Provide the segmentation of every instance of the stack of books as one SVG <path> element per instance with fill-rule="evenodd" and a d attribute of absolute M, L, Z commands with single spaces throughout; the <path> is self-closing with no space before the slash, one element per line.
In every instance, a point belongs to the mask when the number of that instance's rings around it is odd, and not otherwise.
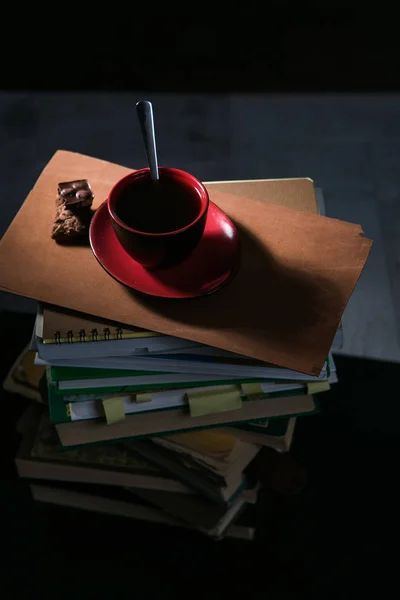
<path fill-rule="evenodd" d="M 52 307 L 43 306 L 38 313 L 32 346 L 37 352 L 36 363 L 46 366 L 48 399 L 51 421 L 55 426 L 61 442 L 65 447 L 132 437 L 139 438 L 231 424 L 240 426 L 240 431 L 246 431 L 246 422 L 255 420 L 286 416 L 290 417 L 315 411 L 316 405 L 312 395 L 328 389 L 330 384 L 336 382 L 335 366 L 330 353 L 319 375 L 312 377 L 292 370 L 274 366 L 211 347 L 132 328 L 126 328 L 121 324 L 94 320 Z"/>
<path fill-rule="evenodd" d="M 32 411 L 18 426 L 24 440 L 16 461 L 20 476 L 40 480 L 31 486 L 33 497 L 40 500 L 194 528 L 217 538 L 227 535 L 249 538 L 252 530 L 241 524 L 248 506 L 255 502 L 258 482 L 249 469 L 264 445 L 284 453 L 290 449 L 297 417 L 318 412 L 318 396 L 338 380 L 331 350 L 341 343 L 340 317 L 368 255 L 370 243 L 359 235 L 358 227 L 337 222 L 319 226 L 313 182 L 300 180 L 207 183 L 211 197 L 232 215 L 243 210 L 243 229 L 250 216 L 256 223 L 265 203 L 270 204 L 274 224 L 271 233 L 287 218 L 290 238 L 303 228 L 304 245 L 297 249 L 288 240 L 281 243 L 288 255 L 273 266 L 245 260 L 232 284 L 203 300 L 161 304 L 129 294 L 99 267 L 88 248 L 68 249 L 69 259 L 49 238 L 20 252 L 18 231 L 29 217 L 30 195 L 0 247 L 0 266 L 5 265 L 2 289 L 37 299 L 38 310 L 29 353 L 22 356 L 8 379 L 8 390 L 23 385 L 21 370 L 35 371 L 35 393 L 43 402 L 40 410 Z M 124 168 L 61 151 L 55 155 L 31 194 L 38 199 L 54 181 L 92 174 L 92 188 L 110 185 L 124 174 Z M 51 211 L 50 207 L 39 209 L 49 223 Z M 252 250 L 243 237 L 243 255 Z M 16 275 L 23 265 L 27 278 Z M 329 248 L 319 252 L 323 240 Z M 40 394 L 37 372 L 42 374 Z M 299 211 L 294 217 L 288 206 Z M 281 252 L 279 237 L 275 252 Z M 292 267 L 289 254 L 295 252 Z M 273 205 L 281 205 L 281 213 Z"/>
<path fill-rule="evenodd" d="M 25 417 L 26 427 L 20 426 L 24 441 L 16 460 L 19 476 L 39 481 L 31 484 L 32 496 L 39 501 L 116 513 L 143 519 L 149 511 L 153 521 L 166 522 L 155 518 L 155 512 L 168 515 L 169 521 L 197 529 L 217 538 L 225 535 L 249 539 L 254 529 L 236 523 L 256 500 L 257 481 L 247 479 L 245 471 L 264 445 L 281 452 L 289 452 L 297 416 L 318 411 L 316 395 L 337 381 L 335 366 L 331 354 L 319 377 L 311 377 L 202 345 L 77 314 L 55 306 L 39 305 L 31 344 L 13 367 L 5 387 L 41 401 L 48 409 L 37 410 Z M 19 380 L 20 387 L 15 389 L 9 382 Z"/>

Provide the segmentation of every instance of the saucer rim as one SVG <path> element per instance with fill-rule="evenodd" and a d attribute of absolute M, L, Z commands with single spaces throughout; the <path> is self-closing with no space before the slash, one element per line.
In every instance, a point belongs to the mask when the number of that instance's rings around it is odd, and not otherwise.
<path fill-rule="evenodd" d="M 158 298 L 162 298 L 168 300 L 188 300 L 212 295 L 230 283 L 239 271 L 241 259 L 240 254 L 240 239 L 239 244 L 238 258 L 235 264 L 230 270 L 226 278 L 220 283 L 210 290 L 205 292 L 199 292 L 184 296 L 177 296 L 149 293 L 128 284 L 118 278 L 105 267 L 97 254 L 93 246 L 92 237 L 93 224 L 96 218 L 97 213 L 102 209 L 109 214 L 108 211 L 107 199 L 100 204 L 100 205 L 95 212 L 90 223 L 89 230 L 89 241 L 91 250 L 94 257 L 105 272 L 113 279 L 121 285 L 143 296 Z M 208 205 L 214 205 L 219 211 L 223 212 L 217 205 L 210 200 Z M 233 227 L 237 230 L 236 226 L 226 214 Z M 133 262 L 137 262 L 131 257 L 130 257 Z"/>

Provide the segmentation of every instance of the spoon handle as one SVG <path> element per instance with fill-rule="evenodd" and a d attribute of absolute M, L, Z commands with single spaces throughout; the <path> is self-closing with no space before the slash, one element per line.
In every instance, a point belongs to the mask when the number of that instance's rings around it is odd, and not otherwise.
<path fill-rule="evenodd" d="M 155 135 L 153 112 L 152 104 L 148 101 L 139 101 L 136 105 L 137 113 L 145 146 L 147 157 L 150 169 L 150 173 L 151 179 L 155 180 L 159 179 L 158 165 Z"/>

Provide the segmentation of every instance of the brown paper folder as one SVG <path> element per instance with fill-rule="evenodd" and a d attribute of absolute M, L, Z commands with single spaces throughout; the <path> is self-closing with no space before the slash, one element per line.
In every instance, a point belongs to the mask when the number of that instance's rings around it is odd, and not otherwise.
<path fill-rule="evenodd" d="M 58 246 L 50 236 L 58 181 L 88 178 L 96 195 L 96 206 L 105 200 L 113 184 L 130 170 L 111 163 L 69 152 L 59 151 L 51 159 L 2 240 L 0 246 L 0 289 L 115 321 L 215 346 L 316 376 L 324 364 L 344 309 L 365 264 L 372 242 L 362 237 L 362 230 L 360 226 L 297 211 L 273 203 L 298 206 L 297 196 L 309 195 L 309 203 L 315 202 L 312 181 L 305 179 L 265 182 L 265 203 L 210 188 L 210 198 L 238 224 L 242 247 L 242 263 L 238 274 L 229 285 L 212 295 L 191 300 L 175 301 L 139 296 L 112 279 L 96 261 L 89 247 Z"/>
<path fill-rule="evenodd" d="M 205 184 L 209 193 L 222 192 L 268 203 L 272 197 L 275 204 L 286 206 L 304 212 L 317 214 L 317 206 L 312 181 L 307 179 L 289 179 L 282 187 L 281 180 L 260 180 L 209 182 Z M 121 338 L 142 337 L 146 331 L 140 328 L 130 327 L 120 328 L 120 324 L 102 319 L 100 320 L 80 312 L 76 312 L 56 306 L 43 305 L 43 329 L 39 336 L 48 343 L 56 343 L 56 332 L 60 333 L 61 338 L 67 338 L 67 332 L 72 332 L 75 341 L 80 341 L 79 332 L 83 330 L 88 333 L 95 328 L 101 333 L 106 326 L 114 333 L 119 328 Z M 268 198 L 265 194 L 266 185 L 270 192 Z M 147 335 L 159 335 L 156 333 L 151 334 L 147 331 Z"/>

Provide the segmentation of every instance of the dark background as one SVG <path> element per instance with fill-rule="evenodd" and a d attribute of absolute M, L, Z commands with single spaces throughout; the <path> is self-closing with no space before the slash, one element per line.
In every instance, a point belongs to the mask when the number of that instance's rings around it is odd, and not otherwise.
<path fill-rule="evenodd" d="M 70 4 L 59 11 L 25 7 L 22 17 L 9 8 L 1 42 L 5 59 L 2 68 L 1 88 L 6 89 L 31 90 L 140 90 L 164 92 L 297 91 L 378 91 L 399 89 L 399 62 L 398 29 L 393 7 L 387 1 L 369 6 L 359 0 L 308 0 L 234 1 L 227 4 L 207 1 L 199 3 L 171 3 L 153 6 L 149 2 L 131 5 L 116 2 L 106 6 L 98 5 L 88 12 L 85 6 Z"/>
<path fill-rule="evenodd" d="M 21 589 L 49 589 L 55 596 L 118 595 L 192 595 L 201 589 L 211 597 L 234 592 L 254 597 L 293 598 L 308 597 L 339 598 L 367 593 L 376 584 L 382 595 L 396 571 L 399 493 L 398 365 L 358 358 L 337 357 L 340 384 L 323 398 L 321 415 L 299 421 L 293 452 L 308 473 L 309 483 L 302 495 L 265 502 L 259 516 L 259 532 L 254 545 L 231 543 L 216 544 L 187 533 L 176 533 L 111 517 L 98 517 L 75 511 L 32 505 L 25 484 L 16 480 L 12 459 L 19 443 L 13 427 L 25 404 L 2 394 L 1 438 L 4 445 L 1 496 L 4 508 L 3 517 L 10 535 L 4 547 L 9 561 L 22 575 L 13 581 Z M 1 88 L 6 91 L 80 91 L 217 92 L 353 92 L 394 92 L 400 90 L 398 26 L 393 7 L 381 2 L 367 8 L 363 2 L 312 2 L 278 1 L 262 3 L 245 2 L 163 5 L 161 9 L 143 3 L 128 6 L 120 3 L 94 6 L 89 15 L 82 6 L 72 4 L 4 9 L 1 41 L 2 57 Z M 15 195 L 13 208 L 4 212 L 9 223 L 29 187 L 54 150 L 49 127 L 41 132 L 46 109 L 42 108 L 42 120 L 29 131 L 29 99 L 24 97 L 13 111 L 7 112 L 10 138 L 21 144 L 15 149 L 15 171 L 22 165 L 27 176 L 21 184 L 19 172 L 3 189 Z M 6 357 L 2 362 L 3 376 L 29 338 L 33 319 L 1 312 L 1 321 Z M 85 584 L 74 580 L 84 574 Z M 80 148 L 78 139 L 71 149 Z"/>

